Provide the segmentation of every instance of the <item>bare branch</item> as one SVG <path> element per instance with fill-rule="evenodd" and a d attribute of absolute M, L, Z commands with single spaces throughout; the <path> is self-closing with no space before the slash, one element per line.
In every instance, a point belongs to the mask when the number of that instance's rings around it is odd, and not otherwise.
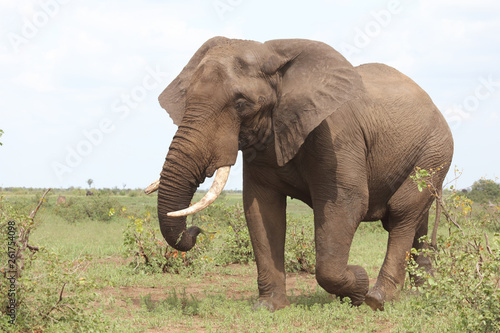
<path fill-rule="evenodd" d="M 442 211 L 448 220 L 452 222 L 462 233 L 465 237 L 465 234 L 462 228 L 451 216 L 446 209 L 446 208 L 443 201 L 442 202 L 442 198 L 438 198 L 438 200 L 437 200 L 443 209 Z"/>
<path fill-rule="evenodd" d="M 32 221 L 33 220 L 40 207 L 43 203 L 44 199 L 47 194 L 51 189 L 52 188 L 48 188 L 42 196 L 37 206 L 34 211 L 32 211 L 29 217 Z"/>
<path fill-rule="evenodd" d="M 33 252 L 34 252 L 34 253 L 39 251 L 39 247 L 30 245 L 28 244 L 26 244 L 27 248 Z"/>
<path fill-rule="evenodd" d="M 64 289 L 66 285 L 66 283 L 65 281 L 61 289 L 59 296 L 59 298 L 55 305 L 53 305 L 51 309 L 44 315 L 44 317 L 48 317 L 52 319 L 54 319 L 53 318 L 49 316 L 51 312 L 57 308 L 59 304 L 62 300 L 63 299 L 63 295 Z"/>
<path fill-rule="evenodd" d="M 491 248 L 489 244 L 489 240 L 487 235 L 485 232 L 484 235 L 486 243 L 486 248 L 489 254 L 491 255 L 493 254 Z"/>

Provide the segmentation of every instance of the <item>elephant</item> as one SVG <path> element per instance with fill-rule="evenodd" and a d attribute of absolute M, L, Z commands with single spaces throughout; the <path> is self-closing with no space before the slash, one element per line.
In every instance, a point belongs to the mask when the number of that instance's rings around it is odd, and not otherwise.
<path fill-rule="evenodd" d="M 367 304 L 374 309 L 383 310 L 385 303 L 396 297 L 405 279 L 405 259 L 412 247 L 419 249 L 426 245 L 418 240 L 428 232 L 428 215 L 434 196 L 427 190 L 420 191 L 410 177 L 417 167 L 434 171 L 433 182 L 440 189 L 449 168 L 453 153 L 453 139 L 446 121 L 427 93 L 409 78 L 395 69 L 384 64 L 372 63 L 355 67 L 333 48 L 322 42 L 300 39 L 273 40 L 262 42 L 214 37 L 203 44 L 179 74 L 159 96 L 159 102 L 178 127 L 170 146 L 158 181 L 148 188 L 148 193 L 158 190 L 157 208 L 161 233 L 169 245 L 180 251 L 188 251 L 195 245 L 197 236 L 202 230 L 196 226 L 186 227 L 186 216 L 206 208 L 221 192 L 228 178 L 230 167 L 235 164 L 239 149 L 243 154 L 243 206 L 257 265 L 259 298 L 256 305 L 274 311 L 290 304 L 286 294 L 286 276 L 284 262 L 287 197 L 302 201 L 311 207 L 314 216 L 316 264 L 315 275 L 318 284 L 330 294 L 351 299 L 353 305 Z M 355 232 L 361 221 L 380 221 L 389 234 L 386 254 L 375 284 L 370 288 L 367 272 L 360 266 L 348 264 L 350 247 Z M 215 174 L 214 182 L 205 197 L 190 207 L 191 200 L 200 183 Z M 415 259 L 426 271 L 432 272 L 430 258 L 421 255 Z"/>

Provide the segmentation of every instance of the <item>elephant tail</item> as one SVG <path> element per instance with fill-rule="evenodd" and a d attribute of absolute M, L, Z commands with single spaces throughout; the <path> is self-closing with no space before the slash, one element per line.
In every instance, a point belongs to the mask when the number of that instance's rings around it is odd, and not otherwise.
<path fill-rule="evenodd" d="M 437 190 L 436 197 L 436 214 L 431 239 L 431 246 L 433 249 L 437 249 L 437 234 L 442 207 L 442 187 L 441 187 Z"/>

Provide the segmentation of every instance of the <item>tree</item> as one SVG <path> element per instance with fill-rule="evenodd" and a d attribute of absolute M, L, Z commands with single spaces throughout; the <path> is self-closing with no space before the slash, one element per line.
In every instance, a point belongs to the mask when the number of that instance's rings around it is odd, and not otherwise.
<path fill-rule="evenodd" d="M 480 179 L 472 184 L 472 189 L 467 195 L 468 198 L 475 202 L 481 203 L 496 202 L 500 201 L 500 184 L 499 184 L 492 180 L 484 179 Z"/>
<path fill-rule="evenodd" d="M 90 189 L 94 181 L 92 179 L 88 179 L 87 183 L 88 183 L 89 187 Z"/>
<path fill-rule="evenodd" d="M 0 138 L 4 132 L 4 131 L 0 129 Z M 0 141 L 0 146 L 2 146 L 3 145 Z"/>

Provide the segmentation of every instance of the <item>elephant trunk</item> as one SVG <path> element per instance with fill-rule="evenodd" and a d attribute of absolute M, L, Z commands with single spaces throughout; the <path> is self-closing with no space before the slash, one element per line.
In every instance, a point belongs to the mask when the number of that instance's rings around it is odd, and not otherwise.
<path fill-rule="evenodd" d="M 182 125 L 176 134 L 168 152 L 159 181 L 151 184 L 145 192 L 150 193 L 158 189 L 158 215 L 161 232 L 168 244 L 179 251 L 188 251 L 195 245 L 197 236 L 203 231 L 195 225 L 187 229 L 186 222 L 186 216 L 192 214 L 205 208 L 214 201 L 222 191 L 229 175 L 230 165 L 234 164 L 237 152 L 230 150 L 227 154 L 229 158 L 222 154 L 223 158 L 218 157 L 217 162 L 213 163 L 215 157 L 206 146 L 197 145 L 192 142 L 205 142 L 210 141 L 205 139 L 195 140 L 192 130 Z M 200 183 L 204 181 L 206 177 L 211 177 L 218 170 L 212 186 L 205 197 L 198 203 L 189 208 L 192 199 Z"/>
<path fill-rule="evenodd" d="M 174 217 L 186 216 L 194 214 L 204 209 L 214 202 L 221 193 L 227 181 L 231 166 L 225 166 L 218 169 L 215 178 L 211 187 L 209 190 L 201 200 L 192 206 L 176 212 L 171 212 L 166 215 Z"/>
<path fill-rule="evenodd" d="M 193 165 L 191 166 L 183 165 L 187 159 L 182 156 L 182 150 L 174 149 L 171 147 L 164 164 L 159 183 L 158 194 L 158 213 L 160 228 L 163 236 L 169 245 L 180 251 L 188 251 L 195 245 L 197 236 L 202 230 L 197 227 L 186 228 L 186 217 L 174 217 L 168 216 L 168 213 L 177 211 L 188 207 L 199 184 L 205 177 L 197 166 Z"/>

